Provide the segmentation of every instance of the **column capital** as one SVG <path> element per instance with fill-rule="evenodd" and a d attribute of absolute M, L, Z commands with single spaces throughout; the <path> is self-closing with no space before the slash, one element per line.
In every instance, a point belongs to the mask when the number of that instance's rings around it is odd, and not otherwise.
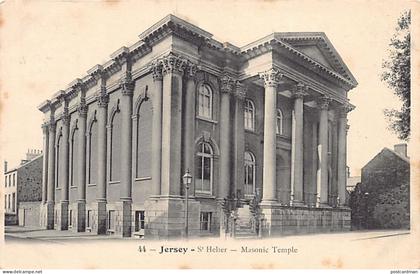
<path fill-rule="evenodd" d="M 259 73 L 259 77 L 264 80 L 264 85 L 267 86 L 277 87 L 277 86 L 280 82 L 283 76 L 277 69 L 273 68 L 269 69 L 269 70 Z"/>
<path fill-rule="evenodd" d="M 328 110 L 329 108 L 329 106 L 332 100 L 329 96 L 324 95 L 318 99 L 317 102 L 318 107 L 322 110 Z"/>
<path fill-rule="evenodd" d="M 240 82 L 238 80 L 236 83 L 236 87 L 235 94 L 238 99 L 243 100 L 245 99 L 246 93 L 246 86 Z"/>
<path fill-rule="evenodd" d="M 163 76 L 169 73 L 177 73 L 182 75 L 188 63 L 187 59 L 180 57 L 176 55 L 171 52 L 171 53 L 160 59 L 160 63 L 162 64 L 162 72 Z"/>
<path fill-rule="evenodd" d="M 299 84 L 296 84 L 295 88 L 292 92 L 292 94 L 293 98 L 298 99 L 296 98 L 302 99 L 306 96 L 308 95 L 308 86 L 301 83 L 297 83 Z"/>
<path fill-rule="evenodd" d="M 108 104 L 109 100 L 109 97 L 107 93 L 105 91 L 105 93 L 101 91 L 101 92 L 96 95 L 96 98 L 99 108 L 106 108 Z"/>
<path fill-rule="evenodd" d="M 120 81 L 120 84 L 123 97 L 124 96 L 132 96 L 134 91 L 135 83 L 132 79 L 132 76 L 130 71 L 127 71 L 123 77 Z"/>
<path fill-rule="evenodd" d="M 150 65 L 150 71 L 152 72 L 152 76 L 154 81 L 161 81 L 163 79 L 162 70 L 162 63 L 158 60 L 154 60 Z"/>
<path fill-rule="evenodd" d="M 220 79 L 221 87 L 221 89 L 220 87 L 222 93 L 231 93 L 233 92 L 233 88 L 235 84 L 235 82 L 232 77 L 227 74 L 224 74 Z"/>
<path fill-rule="evenodd" d="M 88 117 L 87 116 L 87 114 L 88 108 L 86 104 L 86 100 L 84 99 L 83 98 L 77 108 L 79 115 L 79 117 L 84 118 Z"/>
<path fill-rule="evenodd" d="M 191 62 L 188 62 L 188 64 L 186 68 L 186 75 L 188 79 L 191 79 L 195 81 L 196 79 L 196 75 L 198 70 L 197 65 Z"/>
<path fill-rule="evenodd" d="M 48 122 L 44 122 L 41 126 L 42 130 L 43 130 L 43 134 L 47 134 L 49 130 L 49 124 Z"/>
<path fill-rule="evenodd" d="M 348 103 L 347 103 L 343 104 L 343 105 L 339 107 L 338 111 L 339 113 L 339 117 L 341 118 L 345 118 L 347 117 L 347 113 L 355 109 L 355 106 L 352 105 Z"/>
<path fill-rule="evenodd" d="M 62 115 L 61 114 L 61 118 L 63 126 L 64 126 L 68 127 L 70 124 L 70 116 L 68 112 L 68 110 L 66 107 Z"/>

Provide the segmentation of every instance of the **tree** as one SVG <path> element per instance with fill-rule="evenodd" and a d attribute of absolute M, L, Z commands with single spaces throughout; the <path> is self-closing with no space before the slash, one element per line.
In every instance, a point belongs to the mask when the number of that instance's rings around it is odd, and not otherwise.
<path fill-rule="evenodd" d="M 394 131 L 400 140 L 408 141 L 410 136 L 410 108 L 411 104 L 410 99 L 410 37 L 411 11 L 405 11 L 398 20 L 398 25 L 389 45 L 390 47 L 388 59 L 383 61 L 382 67 L 384 70 L 381 76 L 381 80 L 386 83 L 389 88 L 393 90 L 393 93 L 399 97 L 403 104 L 400 110 L 392 109 L 386 109 L 384 113 L 389 122 L 389 128 Z"/>

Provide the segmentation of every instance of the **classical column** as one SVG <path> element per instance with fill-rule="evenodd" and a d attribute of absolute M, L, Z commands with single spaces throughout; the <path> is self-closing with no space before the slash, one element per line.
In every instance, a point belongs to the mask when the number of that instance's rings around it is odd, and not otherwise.
<path fill-rule="evenodd" d="M 263 163 L 263 191 L 262 202 L 266 204 L 277 202 L 276 175 L 276 127 L 277 107 L 276 103 L 277 97 L 277 87 L 282 76 L 276 69 L 271 69 L 259 74 L 264 81 L 265 92 L 264 111 L 264 146 L 263 150 L 264 154 Z"/>
<path fill-rule="evenodd" d="M 244 102 L 246 91 L 245 87 L 242 83 L 238 82 L 236 83 L 235 98 L 235 112 L 234 137 L 234 166 L 233 195 L 236 195 L 239 190 L 243 195 L 244 173 L 245 134 L 244 129 Z"/>
<path fill-rule="evenodd" d="M 51 116 L 49 126 L 49 137 L 48 160 L 48 181 L 47 204 L 47 229 L 54 229 L 54 220 L 55 186 L 55 153 L 56 123 L 54 119 L 54 112 L 55 111 L 51 110 Z"/>
<path fill-rule="evenodd" d="M 183 137 L 183 169 L 181 175 L 185 173 L 187 169 L 191 171 L 190 172 L 194 177 L 194 150 L 195 146 L 194 142 L 195 132 L 195 101 L 196 83 L 195 79 L 197 68 L 193 63 L 189 63 L 186 71 L 187 81 L 186 86 L 185 101 L 185 106 L 183 120 L 183 130 L 184 128 Z M 190 187 L 190 193 L 194 190 L 193 186 Z M 180 189 L 184 189 L 183 187 Z"/>
<path fill-rule="evenodd" d="M 132 139 L 131 141 L 132 133 L 132 102 L 134 87 L 134 83 L 131 78 L 131 65 L 129 64 L 130 60 L 127 60 L 125 75 L 121 83 L 121 90 L 122 94 L 121 101 L 121 117 L 122 121 L 121 130 L 121 173 L 120 200 L 122 203 L 122 211 L 123 217 L 122 236 L 125 237 L 131 237 L 131 214 L 132 192 Z"/>
<path fill-rule="evenodd" d="M 338 206 L 344 206 L 346 201 L 346 178 L 347 174 L 346 170 L 347 134 L 347 113 L 353 109 L 349 105 L 345 105 L 339 110 L 338 125 L 338 157 L 337 161 L 338 177 Z"/>
<path fill-rule="evenodd" d="M 166 197 L 171 196 L 176 196 L 180 195 L 181 181 L 181 155 L 180 151 L 181 145 L 182 115 L 182 77 L 188 61 L 171 53 L 160 60 L 162 64 L 163 82 L 162 115 L 162 148 L 161 171 L 161 195 Z"/>
<path fill-rule="evenodd" d="M 61 166 L 62 169 L 60 173 L 60 178 L 63 183 L 61 190 L 60 213 L 61 213 L 60 224 L 60 230 L 68 230 L 68 216 L 69 194 L 69 136 L 70 116 L 68 112 L 68 104 L 67 100 L 63 103 L 65 104 L 64 108 L 64 112 L 61 118 L 62 122 L 62 136 L 63 140 L 62 145 L 62 149 L 63 155 L 62 160 L 63 162 Z"/>
<path fill-rule="evenodd" d="M 218 198 L 225 198 L 229 196 L 230 185 L 231 181 L 230 170 L 231 172 L 230 146 L 230 142 L 231 138 L 230 133 L 230 95 L 233 91 L 234 83 L 233 79 L 229 75 L 224 75 L 221 79 L 221 92 L 220 123 L 220 173 L 218 189 Z"/>
<path fill-rule="evenodd" d="M 162 82 L 163 78 L 162 73 L 162 65 L 158 62 L 154 62 L 152 65 L 152 69 L 154 84 L 154 90 L 152 94 L 153 111 L 152 134 L 152 160 L 151 165 L 152 187 L 153 188 L 152 195 L 160 195 L 161 189 L 160 185 L 161 183 L 161 168 L 162 146 L 162 91 L 163 93 L 162 86 L 163 88 Z"/>
<path fill-rule="evenodd" d="M 78 187 L 77 191 L 78 195 L 77 204 L 77 231 L 81 232 L 85 231 L 86 223 L 86 128 L 87 110 L 87 106 L 85 100 L 84 93 L 81 98 L 81 101 L 78 107 L 78 137 L 78 156 L 77 154 L 78 173 L 77 177 L 79 181 L 78 182 Z"/>
<path fill-rule="evenodd" d="M 45 204 L 47 200 L 48 186 L 48 157 L 49 131 L 49 127 L 47 123 L 43 123 L 42 125 L 43 135 L 43 160 L 42 181 L 42 204 Z"/>
<path fill-rule="evenodd" d="M 319 138 L 318 150 L 319 158 L 319 169 L 317 183 L 317 206 L 328 206 L 328 110 L 331 99 L 325 96 L 318 101 L 320 112 Z"/>
<path fill-rule="evenodd" d="M 102 84 L 100 92 L 97 96 L 98 109 L 97 112 L 98 134 L 98 152 L 97 181 L 97 216 L 97 234 L 106 234 L 107 227 L 106 226 L 107 215 L 106 208 L 107 198 L 106 194 L 107 188 L 107 115 L 108 97 L 105 84 Z"/>
<path fill-rule="evenodd" d="M 303 205 L 303 117 L 304 113 L 303 104 L 303 97 L 308 93 L 304 90 L 308 88 L 302 84 L 298 84 L 295 91 L 293 92 L 294 102 L 294 109 L 292 115 L 292 146 L 291 177 L 291 203 L 294 205 Z"/>

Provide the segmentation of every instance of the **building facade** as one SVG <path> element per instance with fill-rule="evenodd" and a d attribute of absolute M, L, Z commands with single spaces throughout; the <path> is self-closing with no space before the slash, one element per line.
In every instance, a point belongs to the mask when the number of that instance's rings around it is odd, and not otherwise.
<path fill-rule="evenodd" d="M 42 164 L 43 160 L 42 151 L 38 150 L 28 150 L 25 159 L 21 160 L 20 166 L 7 171 L 7 162 L 5 162 L 5 184 L 4 182 L 5 190 L 5 203 L 6 225 L 25 225 L 25 218 L 27 225 L 35 226 L 39 226 L 39 211 L 41 199 L 42 171 Z M 24 210 L 26 203 L 34 203 L 34 208 Z"/>
<path fill-rule="evenodd" d="M 88 71 L 87 75 L 70 83 L 68 88 L 57 93 L 38 107 L 44 114 L 44 144 L 42 225 L 50 229 L 70 229 L 131 236 L 137 234 L 162 238 L 184 236 L 185 189 L 181 180 L 187 169 L 192 172 L 193 182 L 189 190 L 189 232 L 195 235 L 218 234 L 220 228 L 226 226 L 226 219 L 222 210 L 224 199 L 240 199 L 245 205 L 258 193 L 264 222 L 262 228 L 265 233 L 270 235 L 287 231 L 314 231 L 346 228 L 350 221 L 350 214 L 345 202 L 347 112 L 353 109 L 347 97 L 347 92 L 358 84 L 324 33 L 274 33 L 241 48 L 216 41 L 210 33 L 172 15 L 168 15 L 139 36 L 139 41 L 130 47 L 123 47 L 111 55 L 111 60 Z"/>

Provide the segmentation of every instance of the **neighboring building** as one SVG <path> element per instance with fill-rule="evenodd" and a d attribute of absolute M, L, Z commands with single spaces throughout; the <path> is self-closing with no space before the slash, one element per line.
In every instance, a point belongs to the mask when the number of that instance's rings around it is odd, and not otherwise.
<path fill-rule="evenodd" d="M 39 207 L 41 199 L 42 171 L 42 164 L 43 160 L 42 151 L 38 150 L 28 150 L 26 157 L 17 168 L 11 170 L 7 170 L 7 162 L 5 162 L 5 202 L 6 224 L 9 225 L 15 224 L 24 225 L 39 226 Z M 35 208 L 31 209 L 27 206 L 30 204 L 35 204 Z"/>
<path fill-rule="evenodd" d="M 184 234 L 184 190 L 182 178 L 187 169 L 193 171 L 193 183 L 190 188 L 189 219 L 189 234 L 198 235 L 217 234 L 226 224 L 222 201 L 227 198 L 241 198 L 245 205 L 259 192 L 262 199 L 260 204 L 264 219 L 262 230 L 264 234 L 341 230 L 350 229 L 350 211 L 345 205 L 347 112 L 355 108 L 349 103 L 347 92 L 358 84 L 324 33 L 274 33 L 241 48 L 214 40 L 211 34 L 170 14 L 141 34 L 138 42 L 115 52 L 106 64 L 94 66 L 82 79 L 74 80 L 66 90 L 60 91 L 39 106 L 45 117 L 43 127 L 45 152 L 43 182 L 43 226 L 52 229 L 83 231 L 90 230 L 99 234 L 114 233 L 124 236 L 146 233 L 146 237 L 178 237 Z"/>
<path fill-rule="evenodd" d="M 351 197 L 352 217 L 354 227 L 373 229 L 382 228 L 409 228 L 410 224 L 409 202 L 410 163 L 407 154 L 407 144 L 399 144 L 394 146 L 394 150 L 385 148 L 366 164 L 362 169 L 361 183 L 357 185 Z"/>
<path fill-rule="evenodd" d="M 4 181 L 4 194 L 5 224 L 8 225 L 17 225 L 17 198 L 16 200 L 17 192 L 16 180 L 17 174 L 17 168 L 9 170 L 7 168 L 7 163 L 5 160 Z"/>

